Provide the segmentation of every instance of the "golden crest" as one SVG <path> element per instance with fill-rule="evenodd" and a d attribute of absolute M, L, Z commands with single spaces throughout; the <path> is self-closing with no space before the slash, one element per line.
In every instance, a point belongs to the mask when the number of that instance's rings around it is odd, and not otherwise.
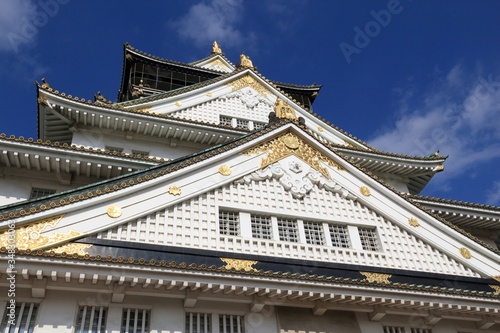
<path fill-rule="evenodd" d="M 213 96 L 212 95 L 212 93 L 210 92 L 206 92 L 205 95 L 209 97 Z"/>
<path fill-rule="evenodd" d="M 318 130 L 319 132 L 323 132 L 324 129 L 320 126 L 318 126 Z"/>
<path fill-rule="evenodd" d="M 465 259 L 469 259 L 473 256 L 472 255 L 469 249 L 468 249 L 464 247 L 460 248 L 460 253 Z"/>
<path fill-rule="evenodd" d="M 107 215 L 112 218 L 117 218 L 121 216 L 122 215 L 122 211 L 121 207 L 114 205 L 112 205 L 107 208 Z"/>
<path fill-rule="evenodd" d="M 287 137 L 283 137 L 283 141 L 286 147 L 290 148 L 295 150 L 295 149 L 299 148 L 300 143 L 298 139 L 296 137 L 292 136 L 285 136 Z"/>
<path fill-rule="evenodd" d="M 174 185 L 171 185 L 169 188 L 168 193 L 172 195 L 176 196 L 181 194 L 181 190 L 178 186 Z"/>
<path fill-rule="evenodd" d="M 384 283 L 390 283 L 389 279 L 393 276 L 391 274 L 387 274 L 368 272 L 360 272 L 361 274 L 365 276 L 367 281 L 371 282 Z"/>
<path fill-rule="evenodd" d="M 257 263 L 258 263 L 258 261 L 248 260 L 236 259 L 224 258 L 220 258 L 220 259 L 227 264 L 223 268 L 229 269 L 242 270 L 242 269 L 246 271 L 253 271 L 257 270 L 252 266 Z"/>
<path fill-rule="evenodd" d="M 420 225 L 417 219 L 413 217 L 410 217 L 408 220 L 409 224 L 414 227 L 419 227 Z"/>
<path fill-rule="evenodd" d="M 180 101 L 178 101 L 174 104 L 179 107 L 183 105 L 182 104 Z"/>
<path fill-rule="evenodd" d="M 232 171 L 230 167 L 226 165 L 221 165 L 218 170 L 221 175 L 226 176 L 230 175 Z"/>
<path fill-rule="evenodd" d="M 360 187 L 360 193 L 365 196 L 370 196 L 371 194 L 371 192 L 369 188 L 365 186 L 361 186 L 363 187 Z"/>
<path fill-rule="evenodd" d="M 248 155 L 259 154 L 264 152 L 268 155 L 262 158 L 260 168 L 263 168 L 289 156 L 293 155 L 297 157 L 319 172 L 328 179 L 332 179 L 327 169 L 321 164 L 323 163 L 336 168 L 339 170 L 344 170 L 343 167 L 316 150 L 305 142 L 298 138 L 295 134 L 289 132 L 285 134 L 261 145 L 243 152 L 242 155 Z"/>

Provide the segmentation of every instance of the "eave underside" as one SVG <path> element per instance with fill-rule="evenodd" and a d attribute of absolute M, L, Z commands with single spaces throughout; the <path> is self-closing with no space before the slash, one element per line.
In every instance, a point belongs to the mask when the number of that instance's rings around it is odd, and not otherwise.
<path fill-rule="evenodd" d="M 122 299 L 125 294 L 133 295 L 139 293 L 146 296 L 184 299 L 184 304 L 194 306 L 198 299 L 246 303 L 250 304 L 252 313 L 267 304 L 311 308 L 317 316 L 328 310 L 341 309 L 369 313 L 380 316 L 381 307 L 387 313 L 414 315 L 417 310 L 421 316 L 437 318 L 454 316 L 462 320 L 481 321 L 486 314 L 492 322 L 500 321 L 499 295 L 488 284 L 497 282 L 491 279 L 468 278 L 392 270 L 387 270 L 382 278 L 389 281 L 370 280 L 359 271 L 373 271 L 374 268 L 321 263 L 301 262 L 287 259 L 252 257 L 243 254 L 234 259 L 236 263 L 227 264 L 227 253 L 212 253 L 181 249 L 160 250 L 148 245 L 107 241 L 88 238 L 74 244 L 94 243 L 93 247 L 85 249 L 90 253 L 52 252 L 35 251 L 30 253 L 22 251 L 17 254 L 19 265 L 23 267 L 19 272 L 18 288 L 32 288 L 36 293 L 41 294 L 40 288 L 72 291 L 105 289 L 113 299 Z M 117 270 L 121 271 L 119 275 L 111 273 Z M 36 281 L 47 281 L 43 285 Z M 454 281 L 451 289 L 449 281 Z"/>

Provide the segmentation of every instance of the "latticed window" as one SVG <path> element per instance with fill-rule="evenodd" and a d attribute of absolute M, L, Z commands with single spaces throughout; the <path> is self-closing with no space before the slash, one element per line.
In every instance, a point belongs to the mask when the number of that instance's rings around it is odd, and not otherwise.
<path fill-rule="evenodd" d="M 325 239 L 324 234 L 323 227 L 322 223 L 314 222 L 308 222 L 304 221 L 303 223 L 306 242 L 309 244 L 314 245 L 324 245 L 325 243 Z"/>
<path fill-rule="evenodd" d="M 6 307 L 4 316 L 1 323 L 0 330 L 1 333 L 32 333 L 34 330 L 36 317 L 38 308 L 38 304 L 32 303 L 18 303 L 15 307 L 15 311 L 16 317 L 15 322 L 13 325 L 9 322 L 10 318 L 9 315 L 10 309 Z"/>
<path fill-rule="evenodd" d="M 254 122 L 254 130 L 259 130 L 263 129 L 266 125 L 266 123 L 256 122 Z"/>
<path fill-rule="evenodd" d="M 278 225 L 279 237 L 281 241 L 297 242 L 299 241 L 297 224 L 296 220 L 291 219 L 279 218 L 278 217 L 277 223 Z"/>
<path fill-rule="evenodd" d="M 388 326 L 384 326 L 383 329 L 384 329 L 384 333 L 405 333 L 405 331 L 404 327 Z"/>
<path fill-rule="evenodd" d="M 411 328 L 411 333 L 432 333 L 432 330 L 431 329 L 423 328 Z"/>
<path fill-rule="evenodd" d="M 224 235 L 233 236 L 240 236 L 240 228 L 239 213 L 231 211 L 219 211 L 219 230 L 220 234 Z"/>
<path fill-rule="evenodd" d="M 358 228 L 359 232 L 359 234 L 362 246 L 364 250 L 375 251 L 379 251 L 380 248 L 376 230 L 371 228 Z"/>
<path fill-rule="evenodd" d="M 119 153 L 123 152 L 123 148 L 119 147 L 109 146 L 105 146 L 105 149 L 111 152 L 115 152 Z"/>
<path fill-rule="evenodd" d="M 236 127 L 242 129 L 248 129 L 248 125 L 249 121 L 248 120 L 240 119 L 236 119 Z"/>
<path fill-rule="evenodd" d="M 148 333 L 150 324 L 150 311 L 143 309 L 123 309 L 121 330 L 120 333 Z"/>
<path fill-rule="evenodd" d="M 29 199 L 34 199 L 39 198 L 56 193 L 56 190 L 52 189 L 40 188 L 32 188 Z"/>
<path fill-rule="evenodd" d="M 105 333 L 106 320 L 107 308 L 104 307 L 86 306 L 79 307 L 75 329 L 75 333 Z"/>
<path fill-rule="evenodd" d="M 347 226 L 338 225 L 330 224 L 329 227 L 330 236 L 332 244 L 332 246 L 337 247 L 346 248 L 350 248 L 351 246 Z"/>
<path fill-rule="evenodd" d="M 227 116 L 224 116 L 220 115 L 219 120 L 220 125 L 232 126 L 232 118 Z"/>
<path fill-rule="evenodd" d="M 186 318 L 185 333 L 211 333 L 211 314 L 203 313 L 186 313 Z"/>
<path fill-rule="evenodd" d="M 271 217 L 267 216 L 265 216 L 251 215 L 251 220 L 252 236 L 253 238 L 266 239 L 272 239 L 272 230 Z"/>
<path fill-rule="evenodd" d="M 219 332 L 224 333 L 244 333 L 244 321 L 243 316 L 235 315 L 219 315 Z"/>
<path fill-rule="evenodd" d="M 145 157 L 149 156 L 149 152 L 147 151 L 136 150 L 132 150 L 132 154 L 137 156 L 138 155 L 142 155 L 140 156 Z"/>

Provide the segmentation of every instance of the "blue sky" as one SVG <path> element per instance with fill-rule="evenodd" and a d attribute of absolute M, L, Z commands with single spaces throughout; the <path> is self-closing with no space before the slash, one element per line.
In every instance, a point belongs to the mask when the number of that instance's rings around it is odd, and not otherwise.
<path fill-rule="evenodd" d="M 189 62 L 205 57 L 210 53 L 212 40 L 217 40 L 228 58 L 237 64 L 240 52 L 245 52 L 266 78 L 283 82 L 301 84 L 321 83 L 323 87 L 313 107 L 314 111 L 336 125 L 381 150 L 421 156 L 439 152 L 450 156 L 445 165 L 445 171 L 436 175 L 422 194 L 438 197 L 496 205 L 500 205 L 500 48 L 500 1 L 489 0 L 417 1 L 404 0 L 362 1 L 294 0 L 256 1 L 233 0 L 156 1 L 2 0 L 0 4 L 0 95 L 2 103 L 0 110 L 0 133 L 28 138 L 37 136 L 35 81 L 45 77 L 54 89 L 88 99 L 99 90 L 109 99 L 116 100 L 121 78 L 123 43 L 127 42 L 145 52 L 168 59 Z"/>

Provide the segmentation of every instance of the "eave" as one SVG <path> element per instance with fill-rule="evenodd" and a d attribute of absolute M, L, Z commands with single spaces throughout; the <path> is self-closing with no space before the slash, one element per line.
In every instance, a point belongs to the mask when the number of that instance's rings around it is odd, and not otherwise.
<path fill-rule="evenodd" d="M 235 129 L 231 127 L 215 124 L 180 119 L 167 115 L 154 114 L 138 109 L 125 109 L 121 107 L 113 107 L 96 103 L 88 103 L 84 101 L 63 96 L 54 91 L 40 90 L 38 95 L 43 95 L 44 101 L 39 104 L 40 134 L 43 140 L 47 140 L 70 144 L 72 136 L 72 128 L 78 127 L 77 125 L 93 127 L 102 130 L 129 132 L 164 139 L 175 139 L 203 145 L 215 145 L 225 142 L 241 135 L 248 131 Z"/>
<path fill-rule="evenodd" d="M 379 151 L 368 151 L 346 147 L 336 146 L 335 150 L 348 157 L 351 162 L 356 164 L 381 176 L 388 175 L 394 175 L 406 179 L 407 186 L 410 194 L 418 194 L 427 184 L 435 173 L 445 170 L 443 164 L 447 157 L 437 156 L 422 157 L 388 153 Z"/>
<path fill-rule="evenodd" d="M 174 257 L 167 253 L 156 253 L 138 258 L 121 256 L 119 251 L 107 256 L 75 252 L 64 252 L 17 250 L 16 263 L 23 269 L 18 269 L 16 279 L 16 291 L 29 290 L 32 297 L 43 298 L 50 289 L 71 293 L 83 291 L 99 293 L 106 299 L 118 305 L 123 304 L 126 295 L 162 298 L 166 301 L 175 300 L 182 303 L 185 308 L 194 308 L 198 301 L 212 301 L 228 304 L 234 303 L 247 304 L 251 313 L 258 313 L 267 305 L 310 309 L 315 316 L 325 315 L 328 310 L 352 311 L 369 317 L 371 321 L 377 322 L 392 314 L 425 321 L 434 325 L 444 318 L 457 321 L 470 321 L 490 327 L 496 323 L 500 323 L 500 310 L 497 305 L 500 298 L 497 281 L 490 279 L 472 279 L 434 274 L 428 277 L 407 275 L 408 283 L 391 281 L 405 280 L 404 272 L 393 270 L 382 273 L 382 280 L 368 278 L 356 271 L 365 268 L 354 265 L 348 277 L 343 277 L 346 273 L 343 269 L 333 271 L 333 275 L 319 273 L 324 270 L 323 265 L 306 267 L 309 263 L 297 263 L 284 270 L 281 262 L 276 267 L 273 262 L 258 263 L 249 268 L 230 267 L 217 256 L 208 259 L 207 253 L 188 253 Z M 4 269 L 7 262 L 7 249 L 0 248 L 0 266 Z M 237 256 L 234 261 L 242 263 L 248 261 Z M 118 270 L 122 274 L 112 274 Z M 72 243 L 78 246 L 84 243 Z"/>
<path fill-rule="evenodd" d="M 107 179 L 152 166 L 165 161 L 165 160 L 157 158 L 138 157 L 112 152 L 72 145 L 53 143 L 46 141 L 18 138 L 11 137 L 7 138 L 4 134 L 0 134 L 0 166 L 4 166 L 10 168 L 41 171 L 57 174 L 72 174 L 78 176 Z"/>
<path fill-rule="evenodd" d="M 461 201 L 449 200 L 419 196 L 411 196 L 410 200 L 420 204 L 428 209 L 432 213 L 441 217 L 462 228 L 469 229 L 477 229 L 495 231 L 500 231 L 500 207 L 470 203 Z"/>

